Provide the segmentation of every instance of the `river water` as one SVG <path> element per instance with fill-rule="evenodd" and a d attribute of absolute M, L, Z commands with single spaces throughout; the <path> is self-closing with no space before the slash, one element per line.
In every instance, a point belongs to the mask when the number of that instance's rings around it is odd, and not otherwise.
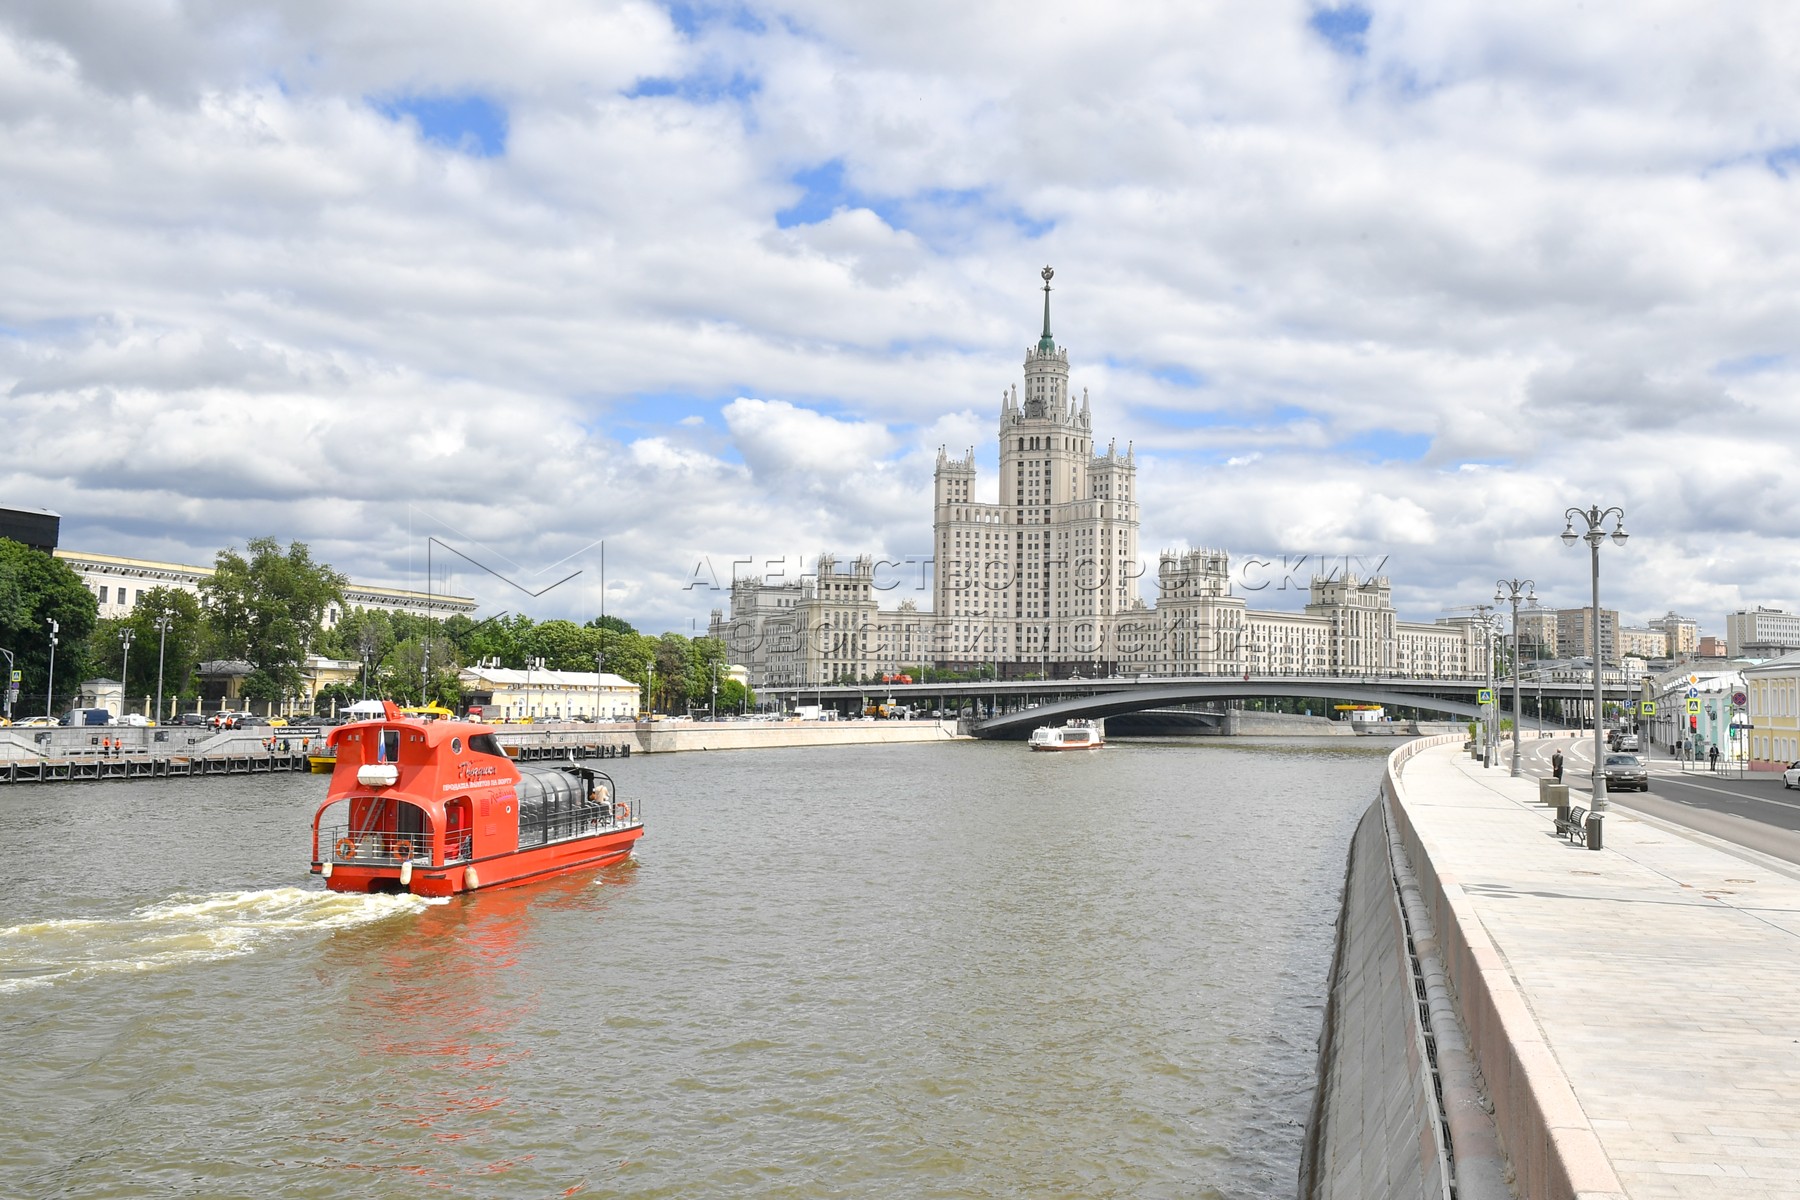
<path fill-rule="evenodd" d="M 1117 742 L 1094 754 L 1032 755 L 1019 744 L 968 743 L 642 756 L 608 765 L 650 829 L 633 861 L 596 873 L 444 902 L 330 895 L 306 874 L 308 823 L 325 781 L 313 776 L 13 787 L 0 791 L 0 1196 L 281 1196 L 712 1197 L 1292 1196 L 1348 838 L 1394 742 L 1349 740 Z"/>

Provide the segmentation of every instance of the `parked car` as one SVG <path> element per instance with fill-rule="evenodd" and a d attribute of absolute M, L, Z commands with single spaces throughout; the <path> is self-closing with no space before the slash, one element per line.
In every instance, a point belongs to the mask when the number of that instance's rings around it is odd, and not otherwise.
<path fill-rule="evenodd" d="M 196 727 L 203 727 L 209 724 L 208 718 L 204 714 L 197 712 L 180 713 L 172 723 L 179 726 Z"/>
<path fill-rule="evenodd" d="M 77 708 L 71 710 L 62 717 L 60 724 L 64 726 L 106 726 L 114 723 L 111 713 L 103 708 Z"/>
<path fill-rule="evenodd" d="M 1643 761 L 1636 755 L 1620 753 L 1607 755 L 1604 764 L 1604 772 L 1607 788 L 1612 791 L 1636 790 L 1647 791 L 1648 773 Z"/>
<path fill-rule="evenodd" d="M 136 713 L 127 713 L 120 717 L 115 723 L 124 726 L 143 728 L 150 726 L 154 723 L 145 715 Z"/>
<path fill-rule="evenodd" d="M 1800 762 L 1794 762 L 1784 770 L 1782 776 L 1784 789 L 1800 788 Z"/>
<path fill-rule="evenodd" d="M 56 726 L 58 722 L 53 718 L 43 715 L 19 719 L 13 725 L 19 728 L 43 728 Z"/>

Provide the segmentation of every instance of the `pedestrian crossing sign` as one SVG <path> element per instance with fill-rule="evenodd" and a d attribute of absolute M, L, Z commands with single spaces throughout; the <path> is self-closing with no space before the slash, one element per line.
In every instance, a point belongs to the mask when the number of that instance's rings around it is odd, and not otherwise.
<path fill-rule="evenodd" d="M 1493 704 L 1494 699 L 1493 690 L 1489 688 L 1482 688 L 1478 690 L 1478 704 L 1483 705 Z"/>
<path fill-rule="evenodd" d="M 1687 712 L 1690 714 L 1699 714 L 1702 710 L 1702 702 L 1696 698 L 1690 698 L 1686 700 Z"/>
<path fill-rule="evenodd" d="M 1656 702 L 1647 700 L 1640 702 L 1640 709 L 1641 715 L 1648 716 L 1652 716 L 1656 715 Z"/>

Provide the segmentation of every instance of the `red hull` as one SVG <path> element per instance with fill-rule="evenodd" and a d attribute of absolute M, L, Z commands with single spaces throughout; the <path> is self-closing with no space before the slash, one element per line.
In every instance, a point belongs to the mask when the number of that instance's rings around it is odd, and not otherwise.
<path fill-rule="evenodd" d="M 431 897 L 446 897 L 466 891 L 522 884 L 577 871 L 596 869 L 617 863 L 630 855 L 635 842 L 643 835 L 642 825 L 437 868 L 414 864 L 409 884 L 401 885 L 401 869 L 390 864 L 361 866 L 337 862 L 325 880 L 328 890 L 363 893 L 374 891 L 400 890 Z M 321 873 L 321 864 L 314 863 L 313 873 Z M 468 873 L 475 872 L 472 884 Z"/>

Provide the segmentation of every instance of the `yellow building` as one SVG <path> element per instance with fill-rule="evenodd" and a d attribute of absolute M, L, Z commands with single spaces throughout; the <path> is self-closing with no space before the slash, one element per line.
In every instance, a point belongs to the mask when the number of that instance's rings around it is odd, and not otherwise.
<path fill-rule="evenodd" d="M 1800 651 L 1744 669 L 1750 726 L 1750 765 L 1752 770 L 1781 770 L 1800 759 Z"/>

